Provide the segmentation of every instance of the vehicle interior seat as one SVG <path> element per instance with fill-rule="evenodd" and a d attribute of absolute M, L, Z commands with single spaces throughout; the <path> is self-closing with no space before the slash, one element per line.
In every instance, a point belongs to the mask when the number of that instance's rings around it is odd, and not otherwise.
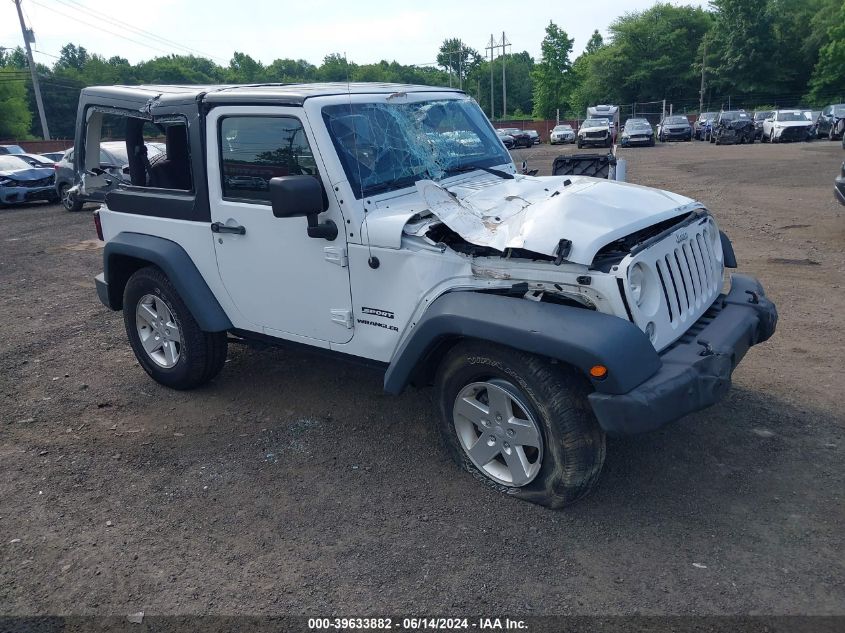
<path fill-rule="evenodd" d="M 164 158 L 159 158 L 151 161 L 149 186 L 153 187 L 182 190 L 192 190 L 192 182 L 188 146 L 187 125 L 169 125 L 166 130 L 166 154 Z"/>

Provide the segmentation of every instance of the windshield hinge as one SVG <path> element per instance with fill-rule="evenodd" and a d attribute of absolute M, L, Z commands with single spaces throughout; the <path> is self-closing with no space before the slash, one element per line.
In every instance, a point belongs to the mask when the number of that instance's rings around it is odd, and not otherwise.
<path fill-rule="evenodd" d="M 331 309 L 331 320 L 336 323 L 343 325 L 348 329 L 352 329 L 353 325 L 352 318 L 352 311 L 348 309 Z"/>
<path fill-rule="evenodd" d="M 326 261 L 341 267 L 348 267 L 348 259 L 347 252 L 345 247 L 324 247 L 324 254 Z"/>

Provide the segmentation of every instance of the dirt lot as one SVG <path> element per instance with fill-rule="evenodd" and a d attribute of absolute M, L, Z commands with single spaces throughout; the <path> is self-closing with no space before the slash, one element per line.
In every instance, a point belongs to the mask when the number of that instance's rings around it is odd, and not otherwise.
<path fill-rule="evenodd" d="M 627 150 L 630 181 L 670 189 L 707 202 L 733 240 L 742 270 L 759 276 L 780 310 L 780 328 L 771 342 L 753 349 L 735 374 L 735 388 L 725 402 L 653 434 L 610 442 L 604 475 L 592 496 L 565 511 L 550 511 L 496 495 L 448 462 L 436 439 L 427 390 L 393 397 L 381 393 L 381 375 L 302 353 L 232 347 L 227 367 L 213 384 L 188 394 L 169 391 L 148 380 L 129 351 L 120 314 L 106 311 L 96 299 L 92 278 L 102 267 L 89 213 L 68 214 L 55 205 L 1 210 L 0 271 L 4 315 L 0 346 L 0 614 L 196 614 L 331 614 L 555 613 L 832 614 L 845 612 L 843 371 L 845 310 L 845 214 L 832 199 L 832 181 L 844 154 L 837 143 L 808 144 L 723 147 L 692 143 Z M 553 156 L 573 150 L 545 147 L 514 152 L 548 174 Z"/>

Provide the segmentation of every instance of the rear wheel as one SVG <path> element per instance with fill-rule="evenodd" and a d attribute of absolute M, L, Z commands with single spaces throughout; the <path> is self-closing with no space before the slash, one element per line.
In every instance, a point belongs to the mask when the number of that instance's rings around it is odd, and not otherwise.
<path fill-rule="evenodd" d="M 161 384 L 179 390 L 191 389 L 203 384 L 217 375 L 224 365 L 227 353 L 227 336 L 225 332 L 210 333 L 202 331 L 176 290 L 164 273 L 156 267 L 148 267 L 136 271 L 130 278 L 124 291 L 123 304 L 124 324 L 130 344 L 140 365 L 155 380 Z"/>
<path fill-rule="evenodd" d="M 605 436 L 593 415 L 587 400 L 589 386 L 585 378 L 573 370 L 544 358 L 509 348 L 480 342 L 465 342 L 457 345 L 447 354 L 438 371 L 436 379 L 436 396 L 439 407 L 438 426 L 445 445 L 455 461 L 483 483 L 498 491 L 533 503 L 556 508 L 565 506 L 585 496 L 597 482 L 605 456 Z"/>

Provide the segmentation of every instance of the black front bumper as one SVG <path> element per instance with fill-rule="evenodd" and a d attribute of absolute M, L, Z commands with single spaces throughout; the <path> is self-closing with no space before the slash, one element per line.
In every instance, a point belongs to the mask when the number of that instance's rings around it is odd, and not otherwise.
<path fill-rule="evenodd" d="M 626 394 L 591 393 L 589 399 L 600 424 L 607 433 L 614 435 L 628 435 L 656 429 L 689 413 L 708 407 L 722 398 L 730 388 L 732 372 L 750 347 L 767 340 L 775 331 L 778 314 L 774 305 L 765 295 L 762 287 L 756 279 L 742 275 L 733 275 L 730 293 L 719 297 L 707 313 L 680 339 L 661 354 L 662 367 L 652 376 Z"/>
<path fill-rule="evenodd" d="M 836 198 L 840 204 L 845 205 L 845 163 L 843 163 L 841 174 L 835 180 L 835 186 L 834 190 L 835 192 Z"/>

